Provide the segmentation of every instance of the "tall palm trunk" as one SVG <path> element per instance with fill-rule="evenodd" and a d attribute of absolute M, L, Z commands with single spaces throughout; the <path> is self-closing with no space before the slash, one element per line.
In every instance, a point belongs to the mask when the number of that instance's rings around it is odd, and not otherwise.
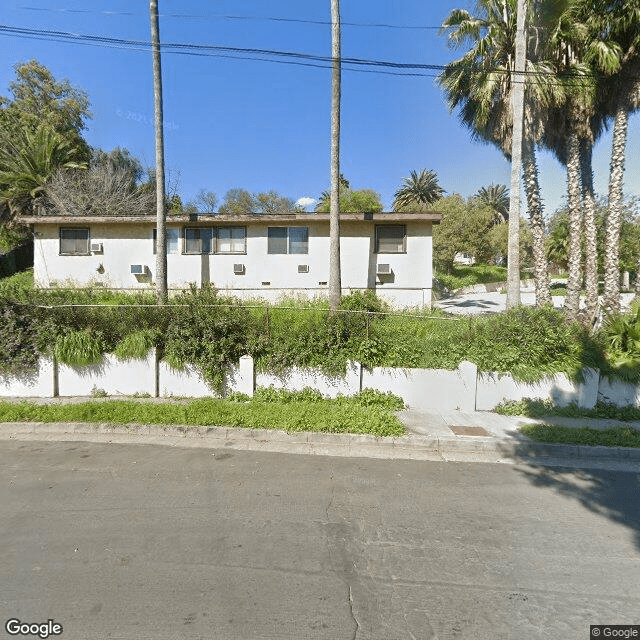
<path fill-rule="evenodd" d="M 565 301 L 565 308 L 568 319 L 572 321 L 577 319 L 579 310 L 580 295 L 582 280 L 581 273 L 582 251 L 581 243 L 582 229 L 582 212 L 580 198 L 580 147 L 578 135 L 573 128 L 567 139 L 567 170 L 569 217 L 568 268 L 567 291 Z"/>
<path fill-rule="evenodd" d="M 616 112 L 613 134 L 613 140 L 610 170 L 608 214 L 606 220 L 606 232 L 604 270 L 604 308 L 609 313 L 619 311 L 620 307 L 620 280 L 619 257 L 620 231 L 622 219 L 623 189 L 623 177 L 625 166 L 625 154 L 628 120 L 628 112 L 624 106 L 619 106 Z"/>
<path fill-rule="evenodd" d="M 515 68 L 511 75 L 513 120 L 513 128 L 511 158 L 511 182 L 508 239 L 508 257 L 507 296 L 506 305 L 508 309 L 520 305 L 520 262 L 519 247 L 520 225 L 520 184 L 522 165 L 522 135 L 523 127 L 526 50 L 525 17 L 526 8 L 524 0 L 518 0 L 517 9 L 517 23 L 515 49 Z"/>
<path fill-rule="evenodd" d="M 596 211 L 596 206 L 593 183 L 592 158 L 592 141 L 582 138 L 580 142 L 580 169 L 584 223 L 585 253 L 586 321 L 591 326 L 597 317 L 599 305 L 598 292 L 597 251 L 597 232 L 595 215 Z"/>
<path fill-rule="evenodd" d="M 536 306 L 552 305 L 549 280 L 545 244 L 545 228 L 538 175 L 538 170 L 535 152 L 535 147 L 531 137 L 528 133 L 523 140 L 523 163 L 524 181 L 530 220 L 532 236 Z"/>
<path fill-rule="evenodd" d="M 330 205 L 330 254 L 329 277 L 329 294 L 330 308 L 335 311 L 340 304 L 341 292 L 340 239 L 339 200 L 340 154 L 340 115 L 341 93 L 341 41 L 339 0 L 331 0 L 332 38 L 332 64 L 331 127 L 331 182 Z"/>
<path fill-rule="evenodd" d="M 163 113 L 161 67 L 158 8 L 158 0 L 150 0 L 151 35 L 153 55 L 154 94 L 155 122 L 155 149 L 156 169 L 155 173 L 156 185 L 156 225 L 157 229 L 156 246 L 156 294 L 158 304 L 163 304 L 167 301 L 168 295 L 166 236 L 165 191 L 164 158 L 163 129 Z"/>

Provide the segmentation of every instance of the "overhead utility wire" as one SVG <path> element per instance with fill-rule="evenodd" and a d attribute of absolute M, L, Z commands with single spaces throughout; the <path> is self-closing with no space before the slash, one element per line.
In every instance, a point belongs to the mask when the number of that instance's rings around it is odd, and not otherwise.
<path fill-rule="evenodd" d="M 218 18 L 234 20 L 286 22 L 297 23 L 323 25 L 331 25 L 331 21 L 264 16 L 246 16 L 219 14 L 197 14 L 175 13 L 161 13 L 160 18 L 180 18 L 199 19 Z M 111 16 L 123 15 L 128 16 L 143 15 L 138 13 L 123 11 L 107 11 L 109 10 L 98 11 L 87 9 L 44 8 L 39 7 L 23 6 L 19 9 L 44 12 L 73 13 L 98 13 Z M 372 28 L 406 29 L 413 30 L 439 30 L 441 26 L 402 25 L 383 23 L 369 23 L 347 22 L 342 21 L 341 26 L 350 26 Z"/>
<path fill-rule="evenodd" d="M 323 68 L 329 68 L 332 61 L 331 56 L 326 56 L 296 52 L 267 49 L 234 47 L 217 45 L 202 45 L 191 43 L 169 43 L 165 42 L 160 45 L 163 52 L 187 55 L 221 57 L 257 60 Z M 148 52 L 151 46 L 148 41 L 134 40 L 87 34 L 81 34 L 62 31 L 31 29 L 0 24 L 0 34 L 11 36 L 64 43 L 73 43 Z M 422 63 L 404 63 L 356 58 L 341 58 L 342 65 L 373 67 L 376 69 L 347 68 L 346 70 L 404 76 L 420 76 L 435 77 L 436 74 L 418 73 L 417 70 L 443 71 L 446 66 Z M 555 75 L 548 72 L 528 71 L 524 74 L 530 77 Z M 274 56 L 290 59 L 285 60 L 251 57 L 254 56 Z M 397 72 L 380 70 L 380 68 L 389 68 L 398 70 Z M 564 81 L 557 84 L 573 84 Z M 579 75 L 568 76 L 579 79 Z M 242 54 L 253 54 L 248 56 Z"/>

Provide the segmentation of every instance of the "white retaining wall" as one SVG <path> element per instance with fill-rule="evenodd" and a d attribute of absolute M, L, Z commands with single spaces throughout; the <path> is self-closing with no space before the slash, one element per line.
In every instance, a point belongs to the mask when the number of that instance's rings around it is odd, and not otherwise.
<path fill-rule="evenodd" d="M 369 371 L 356 362 L 348 363 L 346 376 L 330 377 L 318 370 L 291 368 L 282 375 L 255 372 L 253 358 L 245 355 L 226 377 L 223 394 L 241 392 L 251 396 L 257 386 L 299 390 L 310 387 L 329 397 L 354 394 L 367 387 L 384 392 L 389 391 L 403 398 L 410 407 L 419 410 L 491 410 L 504 401 L 526 398 L 548 400 L 561 407 L 573 403 L 583 408 L 593 408 L 598 401 L 624 406 L 640 406 L 640 387 L 610 380 L 600 377 L 598 370 L 584 369 L 584 381 L 575 384 L 562 373 L 546 377 L 535 383 L 516 382 L 511 375 L 477 371 L 476 364 L 463 361 L 455 371 L 420 369 L 375 367 Z M 100 364 L 86 367 L 70 367 L 41 358 L 37 373 L 29 378 L 0 377 L 0 397 L 90 396 L 99 390 L 114 396 L 140 394 L 155 396 L 204 397 L 216 395 L 194 367 L 186 367 L 182 370 L 174 370 L 164 362 L 156 363 L 155 351 L 151 351 L 145 360 L 120 361 L 114 355 L 106 355 Z"/>

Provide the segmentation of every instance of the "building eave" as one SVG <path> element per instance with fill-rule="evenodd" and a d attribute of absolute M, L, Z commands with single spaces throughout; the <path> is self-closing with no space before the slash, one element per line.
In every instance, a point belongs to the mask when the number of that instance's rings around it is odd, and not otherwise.
<path fill-rule="evenodd" d="M 259 214 L 234 216 L 213 214 L 198 214 L 167 215 L 167 224 L 233 224 L 237 225 L 250 224 L 297 223 L 301 222 L 310 223 L 314 222 L 329 223 L 329 213 L 299 213 L 272 215 Z M 24 224 L 36 224 L 40 225 L 53 224 L 107 224 L 111 223 L 156 225 L 156 217 L 152 215 L 119 216 L 115 215 L 100 216 L 40 215 L 38 216 L 23 216 L 18 219 Z M 340 223 L 370 222 L 374 223 L 393 222 L 407 223 L 428 221 L 437 224 L 442 220 L 442 214 L 436 212 L 424 213 L 405 213 L 391 212 L 389 213 L 341 213 L 340 218 Z"/>

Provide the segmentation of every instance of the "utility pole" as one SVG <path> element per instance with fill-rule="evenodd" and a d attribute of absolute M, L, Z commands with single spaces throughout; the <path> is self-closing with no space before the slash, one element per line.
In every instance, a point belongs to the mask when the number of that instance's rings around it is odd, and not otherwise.
<path fill-rule="evenodd" d="M 511 73 L 513 128 L 511 156 L 511 181 L 508 238 L 508 257 L 507 296 L 506 305 L 508 309 L 520 305 L 520 258 L 519 251 L 520 229 L 520 187 L 522 163 L 522 146 L 524 103 L 526 51 L 525 19 L 526 7 L 525 0 L 518 0 L 517 7 L 517 21 L 515 51 L 515 63 Z"/>
<path fill-rule="evenodd" d="M 158 0 L 150 0 L 150 13 L 154 84 L 155 141 L 155 149 L 156 167 L 155 171 L 156 189 L 156 287 L 157 304 L 161 305 L 167 303 L 168 295 L 166 232 L 165 191 L 163 118 L 162 83 L 158 7 Z"/>
<path fill-rule="evenodd" d="M 330 215 L 329 298 L 331 310 L 336 310 L 340 304 L 341 294 L 340 236 L 340 227 L 339 212 L 340 206 L 339 187 L 340 165 L 340 117 L 341 95 L 341 32 L 339 0 L 331 0 L 332 42 L 332 81 L 331 104 L 331 148 L 330 169 L 331 181 L 330 204 Z"/>

